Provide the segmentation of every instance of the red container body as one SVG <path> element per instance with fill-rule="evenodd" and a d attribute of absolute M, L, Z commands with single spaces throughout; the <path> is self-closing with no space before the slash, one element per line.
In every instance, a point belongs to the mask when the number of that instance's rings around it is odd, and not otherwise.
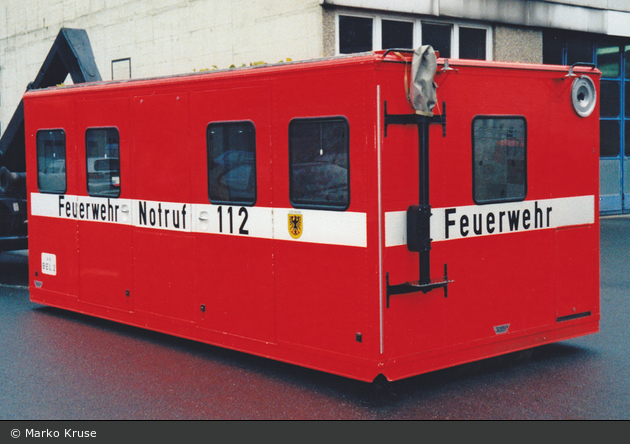
<path fill-rule="evenodd" d="M 406 210 L 420 201 L 418 125 L 386 122 L 386 115 L 413 115 L 403 85 L 412 60 L 406 55 L 382 53 L 156 79 L 97 83 L 26 92 L 24 97 L 28 194 L 30 292 L 32 301 L 365 381 L 381 375 L 393 380 L 599 331 L 599 233 L 598 210 L 599 106 L 589 117 L 581 117 L 571 108 L 571 82 L 567 67 L 452 60 L 448 71 L 438 59 L 436 115 L 446 114 L 446 126 L 432 123 L 429 128 L 429 196 L 431 208 L 431 281 L 449 281 L 445 289 L 388 295 L 388 287 L 419 280 L 419 254 L 406 247 Z M 346 208 L 294 208 L 290 196 L 289 124 L 295 119 L 341 118 L 349 128 L 349 203 Z M 523 199 L 477 204 L 474 198 L 474 122 L 484 116 L 516 118 L 526 127 L 526 191 Z M 216 122 L 252 122 L 255 128 L 256 199 L 253 205 L 211 203 L 208 194 L 207 127 Z M 86 130 L 93 128 L 116 128 L 120 136 L 120 196 L 108 198 L 87 195 Z M 67 185 L 64 193 L 43 193 L 38 184 L 37 132 L 61 129 L 65 135 Z M 289 218 L 297 213 L 301 217 L 302 231 L 298 238 L 291 237 Z M 574 68 L 576 76 L 589 76 L 599 90 L 599 72 L 589 68 Z"/>

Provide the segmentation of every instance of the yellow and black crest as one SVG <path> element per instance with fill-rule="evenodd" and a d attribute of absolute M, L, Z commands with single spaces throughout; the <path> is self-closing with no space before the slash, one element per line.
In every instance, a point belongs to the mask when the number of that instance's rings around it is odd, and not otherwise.
<path fill-rule="evenodd" d="M 292 238 L 297 239 L 300 237 L 303 231 L 303 218 L 302 214 L 288 214 L 288 231 Z"/>

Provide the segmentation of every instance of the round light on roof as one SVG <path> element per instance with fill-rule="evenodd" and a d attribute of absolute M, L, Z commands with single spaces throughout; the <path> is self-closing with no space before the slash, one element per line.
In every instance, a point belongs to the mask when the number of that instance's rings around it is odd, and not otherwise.
<path fill-rule="evenodd" d="M 589 76 L 584 75 L 574 80 L 571 89 L 571 100 L 574 111 L 581 117 L 588 117 L 593 111 L 595 107 L 597 99 L 597 95 L 594 83 Z"/>

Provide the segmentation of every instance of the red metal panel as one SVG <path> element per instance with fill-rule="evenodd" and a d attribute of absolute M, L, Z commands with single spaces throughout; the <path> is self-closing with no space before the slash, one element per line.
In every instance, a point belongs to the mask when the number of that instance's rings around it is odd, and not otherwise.
<path fill-rule="evenodd" d="M 190 275 L 194 269 L 194 237 L 190 231 L 190 221 L 186 224 L 186 217 L 190 215 L 190 208 L 186 209 L 183 205 L 190 205 L 191 190 L 190 175 L 191 167 L 189 149 L 188 93 L 180 91 L 142 94 L 133 97 L 131 105 L 133 120 L 133 147 L 131 162 L 134 174 L 132 180 L 132 196 L 138 200 L 132 209 L 134 220 L 142 221 L 133 231 L 134 308 L 139 312 L 151 317 L 155 316 L 192 322 L 196 319 L 198 311 L 193 299 L 195 280 Z M 179 212 L 168 215 L 163 209 L 167 203 L 177 203 L 181 205 Z M 170 219 L 171 229 L 176 221 L 179 231 L 163 231 Z M 143 219 L 141 207 L 145 210 Z"/>

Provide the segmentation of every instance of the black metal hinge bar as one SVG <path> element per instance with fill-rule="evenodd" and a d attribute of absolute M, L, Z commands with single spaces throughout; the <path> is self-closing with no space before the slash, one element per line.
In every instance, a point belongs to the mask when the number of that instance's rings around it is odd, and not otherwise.
<path fill-rule="evenodd" d="M 384 136 L 387 137 L 387 129 L 388 125 L 396 124 L 407 125 L 416 125 L 424 122 L 438 124 L 442 125 L 443 129 L 443 137 L 446 137 L 446 103 L 442 102 L 442 114 L 430 116 L 428 116 L 417 114 L 387 114 L 387 101 L 384 101 Z"/>
<path fill-rule="evenodd" d="M 390 296 L 395 295 L 412 293 L 417 292 L 421 292 L 425 294 L 435 289 L 442 288 L 444 289 L 444 298 L 448 298 L 448 284 L 454 281 L 448 279 L 448 273 L 447 264 L 444 264 L 444 277 L 442 281 L 423 283 L 419 281 L 407 282 L 395 285 L 389 285 L 389 273 L 386 273 L 386 286 L 387 290 L 386 301 L 386 308 L 389 308 L 390 304 Z"/>

